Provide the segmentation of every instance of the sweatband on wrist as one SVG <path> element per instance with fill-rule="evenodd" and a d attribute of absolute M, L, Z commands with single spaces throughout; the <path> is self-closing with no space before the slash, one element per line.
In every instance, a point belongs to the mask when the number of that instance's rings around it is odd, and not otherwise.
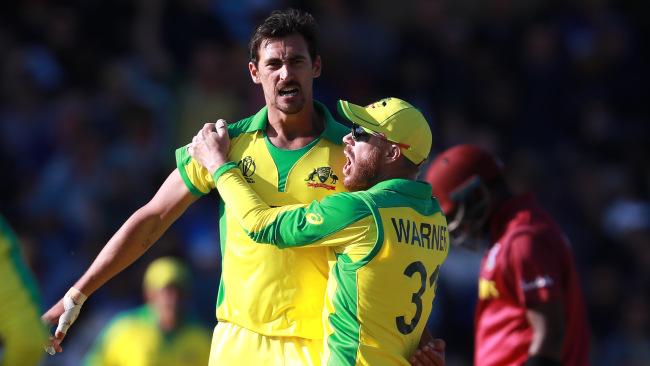
<path fill-rule="evenodd" d="M 221 175 L 227 171 L 238 166 L 237 165 L 236 163 L 231 161 L 224 164 L 219 167 L 212 175 L 215 186 L 217 182 Z"/>

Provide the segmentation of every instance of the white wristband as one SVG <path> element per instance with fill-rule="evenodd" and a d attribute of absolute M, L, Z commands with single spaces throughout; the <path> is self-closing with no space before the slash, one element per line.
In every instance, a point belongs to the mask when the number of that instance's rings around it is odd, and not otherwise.
<path fill-rule="evenodd" d="M 64 309 L 64 313 L 60 316 L 59 321 L 56 332 L 61 332 L 65 334 L 67 333 L 67 331 L 77 318 L 80 312 L 81 307 L 88 297 L 78 290 L 72 286 L 64 296 L 63 301 Z"/>

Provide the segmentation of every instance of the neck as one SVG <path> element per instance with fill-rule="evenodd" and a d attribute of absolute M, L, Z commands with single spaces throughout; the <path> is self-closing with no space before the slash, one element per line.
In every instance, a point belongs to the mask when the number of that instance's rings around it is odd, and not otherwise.
<path fill-rule="evenodd" d="M 401 179 L 416 180 L 417 173 L 408 172 L 407 170 L 400 166 L 394 164 L 385 166 L 377 175 L 373 180 L 369 182 L 371 187 L 375 185 L 380 182 L 392 179 Z"/>
<path fill-rule="evenodd" d="M 268 113 L 268 124 L 266 130 L 267 135 L 273 145 L 281 148 L 294 149 L 304 147 L 320 135 L 324 128 L 324 120 L 314 107 L 313 103 L 309 103 L 299 112 L 295 114 L 286 114 L 276 109 L 269 108 Z"/>
<path fill-rule="evenodd" d="M 498 185 L 490 190 L 490 199 L 488 205 L 486 214 L 487 218 L 485 224 L 483 228 L 484 233 L 490 235 L 493 224 L 494 226 L 494 221 L 497 216 L 497 212 L 501 211 L 504 206 L 513 196 L 513 195 L 509 188 L 504 184 L 502 185 Z M 500 231 L 503 228 L 499 228 Z"/>
<path fill-rule="evenodd" d="M 168 313 L 162 313 L 160 314 L 159 315 L 159 325 L 162 330 L 166 332 L 170 332 L 174 330 L 177 326 L 179 320 L 176 314 Z"/>

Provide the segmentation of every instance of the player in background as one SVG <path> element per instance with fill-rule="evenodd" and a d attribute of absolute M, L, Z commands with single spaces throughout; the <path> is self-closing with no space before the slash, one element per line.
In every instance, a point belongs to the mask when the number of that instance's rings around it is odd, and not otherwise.
<path fill-rule="evenodd" d="M 199 324 L 193 322 L 184 306 L 190 286 L 191 279 L 188 268 L 179 259 L 172 257 L 163 257 L 155 260 L 147 267 L 143 282 L 143 293 L 146 303 L 139 307 L 123 312 L 112 319 L 102 332 L 84 359 L 83 364 L 87 366 L 204 366 L 208 363 L 210 348 L 210 333 Z"/>
<path fill-rule="evenodd" d="M 317 25 L 311 14 L 290 9 L 272 13 L 255 31 L 249 44 L 250 60 L 248 66 L 252 81 L 262 87 L 266 104 L 258 113 L 229 126 L 229 133 L 232 139 L 230 158 L 236 161 L 254 190 L 270 205 L 304 204 L 345 189 L 334 172 L 341 172 L 344 162 L 341 139 L 348 131 L 333 118 L 325 106 L 313 99 L 313 80 L 321 74 L 321 59 L 318 52 Z M 271 246 L 260 247 L 250 239 L 233 218 L 229 208 L 220 205 L 221 214 L 219 223 L 222 259 L 222 274 L 216 306 L 217 325 L 214 332 L 209 365 L 225 364 L 258 365 L 268 364 L 311 365 L 320 364 L 323 331 L 321 320 L 328 268 L 326 248 L 280 250 Z M 43 320 L 58 327 L 50 341 L 49 353 L 62 352 L 61 343 L 87 297 L 142 255 L 194 201 L 215 188 L 211 175 L 191 158 L 184 147 L 176 151 L 177 167 L 162 185 L 151 201 L 136 211 L 111 238 L 88 269 L 59 302 L 43 315 Z M 430 347 L 441 354 L 442 350 L 434 345 Z"/>
<path fill-rule="evenodd" d="M 330 262 L 328 288 L 323 315 L 325 350 L 322 365 L 408 365 L 408 358 L 416 350 L 431 310 L 440 268 L 448 254 L 449 244 L 446 220 L 427 183 L 415 180 L 420 166 L 428 157 L 432 139 L 429 125 L 420 112 L 408 103 L 396 98 L 385 98 L 364 108 L 345 101 L 339 101 L 339 111 L 353 123 L 352 132 L 343 137 L 347 162 L 343 168 L 343 184 L 351 193 L 338 193 L 308 204 L 291 205 L 272 208 L 249 186 L 236 163 L 228 158 L 229 142 L 226 122 L 208 123 L 197 135 L 188 149 L 191 156 L 211 173 L 220 195 L 249 237 L 259 243 L 268 243 L 280 248 L 328 248 Z"/>
<path fill-rule="evenodd" d="M 588 365 L 589 335 L 584 300 L 567 238 L 553 218 L 541 207 L 532 194 L 514 195 L 506 183 L 500 162 L 488 152 L 471 145 L 460 145 L 451 148 L 438 155 L 428 169 L 426 177 L 447 216 L 453 243 L 479 250 L 481 241 L 489 240 L 489 245 L 481 263 L 479 283 L 479 298 L 476 311 L 474 364 L 478 366 L 533 365 Z"/>
<path fill-rule="evenodd" d="M 40 298 L 38 288 L 30 271 L 24 263 L 16 236 L 2 216 L 0 216 L 0 366 L 22 365 L 27 366 L 38 365 L 43 356 L 42 347 L 47 338 L 46 330 L 39 318 L 40 310 Z"/>

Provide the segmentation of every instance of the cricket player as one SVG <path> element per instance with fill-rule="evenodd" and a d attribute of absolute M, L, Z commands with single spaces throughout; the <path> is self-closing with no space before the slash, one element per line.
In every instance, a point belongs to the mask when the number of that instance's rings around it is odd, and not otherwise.
<path fill-rule="evenodd" d="M 37 285 L 30 271 L 25 264 L 22 258 L 16 237 L 6 221 L 0 215 L 0 366 L 22 365 L 27 366 L 38 365 L 43 356 L 42 347 L 47 338 L 46 329 L 39 319 L 40 307 L 40 298 Z"/>
<path fill-rule="evenodd" d="M 346 160 L 342 153 L 342 138 L 348 130 L 335 120 L 325 106 L 313 99 L 313 80 L 321 74 L 321 60 L 318 50 L 316 22 L 310 14 L 291 9 L 272 13 L 255 31 L 249 43 L 250 59 L 248 66 L 252 81 L 262 87 L 266 104 L 259 112 L 228 127 L 232 142 L 230 158 L 236 162 L 250 186 L 272 206 L 306 203 L 346 190 L 338 176 Z M 272 246 L 260 246 L 253 242 L 237 222 L 228 206 L 221 204 L 219 225 L 222 257 L 222 274 L 216 306 L 217 325 L 214 331 L 209 365 L 320 365 L 323 331 L 321 316 L 328 274 L 327 247 L 281 250 Z M 107 281 L 143 254 L 191 204 L 214 188 L 213 176 L 189 155 L 185 146 L 176 151 L 177 168 L 173 171 L 150 202 L 135 212 L 109 241 L 87 271 L 59 301 L 42 317 L 46 322 L 59 325 L 51 342 L 51 351 L 62 352 L 61 342 L 86 298 Z M 435 356 L 443 351 L 434 347 Z"/>
<path fill-rule="evenodd" d="M 273 246 L 253 246 L 252 250 L 286 248 L 275 253 L 279 259 L 285 250 L 305 251 L 327 248 L 329 256 L 329 277 L 323 322 L 325 326 L 323 365 L 409 365 L 408 358 L 416 349 L 430 313 L 440 268 L 448 254 L 449 244 L 446 220 L 427 183 L 414 180 L 419 171 L 420 164 L 427 159 L 431 146 L 431 133 L 428 123 L 419 111 L 406 102 L 396 98 L 385 98 L 364 108 L 345 101 L 339 101 L 340 112 L 354 123 L 352 131 L 344 137 L 346 163 L 343 168 L 343 185 L 353 193 L 339 193 L 309 204 L 287 205 L 273 209 L 247 184 L 245 170 L 237 169 L 239 157 L 228 152 L 229 140 L 225 120 L 205 125 L 188 148 L 190 155 L 210 172 L 218 190 L 231 213 L 232 220 L 243 226 L 245 234 L 256 242 L 273 244 Z M 254 273 L 240 272 L 241 278 L 253 277 Z M 320 177 L 329 178 L 333 172 L 317 173 Z M 271 255 L 266 262 L 274 262 Z M 290 267 L 298 263 L 286 263 Z"/>
<path fill-rule="evenodd" d="M 188 293 L 191 280 L 189 270 L 183 262 L 174 257 L 161 257 L 149 264 L 144 275 L 143 292 L 146 303 L 139 307 L 122 312 L 112 319 L 99 336 L 83 361 L 84 366 L 206 366 L 209 358 L 210 340 L 210 333 L 199 324 L 193 321 L 184 307 L 184 299 Z"/>
<path fill-rule="evenodd" d="M 532 194 L 514 195 L 506 184 L 500 162 L 486 151 L 471 145 L 458 145 L 439 154 L 430 166 L 426 176 L 450 221 L 449 225 L 454 244 L 480 249 L 476 244 L 488 238 L 489 244 L 481 263 L 479 282 L 479 297 L 476 311 L 474 364 L 478 366 L 497 366 L 512 365 L 545 366 L 564 365 L 581 366 L 589 364 L 589 331 L 586 319 L 586 310 L 575 266 L 566 236 L 556 222 L 539 204 Z"/>

